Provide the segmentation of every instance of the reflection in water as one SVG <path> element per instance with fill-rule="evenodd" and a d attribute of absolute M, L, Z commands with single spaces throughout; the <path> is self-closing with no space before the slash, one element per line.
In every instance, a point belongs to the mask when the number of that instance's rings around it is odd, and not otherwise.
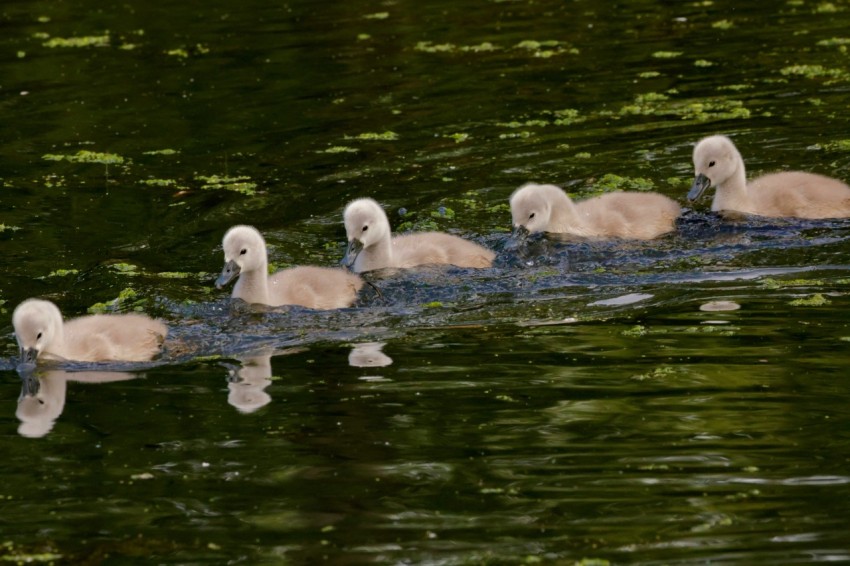
<path fill-rule="evenodd" d="M 48 370 L 44 371 L 20 371 L 22 382 L 22 389 L 17 408 L 16 415 L 21 422 L 18 428 L 19 435 L 36 439 L 45 436 L 52 428 L 64 408 L 68 381 L 91 383 L 102 383 L 134 379 L 139 375 L 125 372 L 99 372 L 95 371 L 73 372 L 61 370 Z"/>
<path fill-rule="evenodd" d="M 251 413 L 268 404 L 271 400 L 270 395 L 263 390 L 271 383 L 272 372 L 271 361 L 271 354 L 238 358 L 242 366 L 229 368 L 228 385 L 229 390 L 228 403 L 243 413 Z"/>
<path fill-rule="evenodd" d="M 391 365 L 394 360 L 381 351 L 385 343 L 381 342 L 367 342 L 369 343 L 354 344 L 348 358 L 349 365 L 353 367 L 385 367 Z"/>
<path fill-rule="evenodd" d="M 245 414 L 254 412 L 271 402 L 271 397 L 264 389 L 271 384 L 273 375 L 271 361 L 272 356 L 289 355 L 305 351 L 307 349 L 301 347 L 278 350 L 269 347 L 257 351 L 249 355 L 236 358 L 242 364 L 238 367 L 228 364 L 224 364 L 228 369 L 228 403 Z"/>

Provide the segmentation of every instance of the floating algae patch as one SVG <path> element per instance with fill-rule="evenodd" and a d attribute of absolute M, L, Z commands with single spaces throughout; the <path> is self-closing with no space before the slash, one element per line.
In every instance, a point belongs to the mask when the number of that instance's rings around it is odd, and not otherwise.
<path fill-rule="evenodd" d="M 140 274 L 140 272 L 137 266 L 132 264 L 120 262 L 118 263 L 113 263 L 108 266 L 109 269 L 118 273 L 122 275 L 129 276 L 136 276 Z"/>
<path fill-rule="evenodd" d="M 320 153 L 336 154 L 341 153 L 357 153 L 359 150 L 355 148 L 347 146 L 333 146 L 319 152 Z"/>
<path fill-rule="evenodd" d="M 722 119 L 747 118 L 751 116 L 750 110 L 744 107 L 743 102 L 738 100 L 712 99 L 698 101 L 686 100 L 673 100 L 665 94 L 651 92 L 637 95 L 633 103 L 620 107 L 619 116 L 637 115 L 650 116 L 677 116 L 684 120 L 704 121 Z"/>
<path fill-rule="evenodd" d="M 831 303 L 831 301 L 819 293 L 817 293 L 809 297 L 792 300 L 788 304 L 792 306 L 811 306 L 815 307 L 819 306 L 823 306 Z"/>
<path fill-rule="evenodd" d="M 79 274 L 79 270 L 75 269 L 57 269 L 50 272 L 46 277 L 62 277 Z"/>
<path fill-rule="evenodd" d="M 200 187 L 205 190 L 226 190 L 240 193 L 249 196 L 253 196 L 256 192 L 256 183 L 251 182 L 249 176 L 240 176 L 234 177 L 213 175 L 209 176 L 199 175 L 195 178 L 205 184 Z"/>
<path fill-rule="evenodd" d="M 681 56 L 684 52 L 670 51 L 657 51 L 652 54 L 652 57 L 662 59 L 668 59 L 675 58 Z"/>
<path fill-rule="evenodd" d="M 110 36 L 107 34 L 98 36 L 88 36 L 64 38 L 51 38 L 42 45 L 49 48 L 74 48 L 97 47 L 108 47 L 110 44 Z"/>
<path fill-rule="evenodd" d="M 139 183 L 149 186 L 154 187 L 173 187 L 177 185 L 176 181 L 172 179 L 164 179 L 155 178 L 151 179 L 140 180 Z"/>
<path fill-rule="evenodd" d="M 429 41 L 420 41 L 414 46 L 414 50 L 421 52 L 435 54 L 466 53 L 486 53 L 506 50 L 506 48 L 490 42 L 484 42 L 473 45 L 460 45 L 452 43 L 436 43 Z M 546 58 L 562 54 L 579 54 L 580 50 L 565 43 L 555 40 L 540 41 L 532 40 L 526 40 L 518 43 L 512 47 L 513 50 L 529 53 L 538 58 Z"/>
<path fill-rule="evenodd" d="M 812 146 L 810 146 L 811 149 L 820 150 L 844 152 L 850 151 L 850 139 L 843 139 L 821 144 L 815 144 Z"/>
<path fill-rule="evenodd" d="M 98 303 L 91 306 L 87 309 L 90 314 L 102 314 L 114 312 L 121 312 L 131 310 L 141 311 L 148 300 L 140 296 L 133 288 L 126 288 L 120 292 L 118 297 L 110 301 Z"/>
<path fill-rule="evenodd" d="M 842 69 L 832 68 L 828 68 L 821 65 L 811 65 L 800 64 L 785 67 L 779 71 L 783 76 L 802 77 L 810 79 L 827 79 L 825 84 L 832 84 L 845 81 L 850 80 L 850 73 Z"/>
<path fill-rule="evenodd" d="M 711 27 L 715 29 L 727 30 L 733 28 L 734 24 L 732 21 L 724 19 L 725 20 L 721 20 L 711 23 Z"/>
<path fill-rule="evenodd" d="M 168 148 L 164 149 L 147 151 L 143 152 L 143 155 L 149 155 L 153 156 L 158 155 L 174 155 L 179 153 L 179 151 L 173 149 Z"/>
<path fill-rule="evenodd" d="M 66 161 L 74 163 L 97 163 L 106 165 L 117 164 L 123 164 L 125 160 L 122 156 L 110 153 L 95 152 L 86 150 L 79 150 L 75 155 L 52 154 L 43 154 L 42 159 L 49 161 Z"/>
<path fill-rule="evenodd" d="M 367 141 L 395 141 L 399 139 L 399 137 L 397 133 L 390 131 L 386 131 L 382 133 L 366 132 L 353 137 L 346 136 L 345 139 L 353 139 Z"/>
<path fill-rule="evenodd" d="M 21 228 L 16 226 L 3 224 L 4 223 L 0 223 L 0 233 L 7 232 L 14 232 L 20 230 Z"/>
<path fill-rule="evenodd" d="M 652 180 L 644 178 L 634 177 L 624 177 L 613 174 L 606 174 L 594 184 L 595 188 L 603 192 L 607 192 L 623 190 L 649 191 L 654 188 L 654 184 Z"/>
<path fill-rule="evenodd" d="M 816 279 L 798 279 L 782 280 L 768 277 L 761 280 L 761 285 L 766 289 L 771 290 L 775 290 L 788 287 L 821 287 L 826 283 L 822 280 Z"/>

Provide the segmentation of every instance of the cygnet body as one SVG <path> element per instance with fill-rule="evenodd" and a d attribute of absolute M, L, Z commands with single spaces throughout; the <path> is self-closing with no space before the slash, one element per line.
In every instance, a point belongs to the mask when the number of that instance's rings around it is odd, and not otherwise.
<path fill-rule="evenodd" d="M 29 299 L 19 304 L 13 314 L 13 324 L 20 349 L 22 362 L 33 363 L 38 359 L 49 359 L 90 362 L 111 361 L 148 361 L 161 352 L 162 346 L 169 329 L 162 322 L 141 314 L 109 314 L 84 316 L 63 322 L 61 313 L 56 305 L 49 301 L 37 299 Z"/>
<path fill-rule="evenodd" d="M 372 198 L 362 198 L 353 201 L 346 206 L 343 217 L 349 245 L 342 263 L 357 273 L 386 268 L 405 268 L 433 264 L 447 264 L 460 267 L 479 268 L 491 267 L 495 253 L 475 243 L 453 235 L 441 232 L 421 232 L 392 236 L 389 221 L 382 207 Z"/>
<path fill-rule="evenodd" d="M 695 180 L 688 196 L 689 201 L 695 201 L 710 187 L 715 187 L 715 193 L 711 209 L 716 212 L 727 211 L 770 217 L 791 217 L 812 219 L 825 218 L 840 218 L 850 216 L 850 186 L 836 179 L 812 173 L 793 171 L 767 174 L 747 183 L 745 167 L 741 154 L 729 138 L 717 135 L 705 138 L 696 145 L 693 152 L 693 161 L 695 169 Z"/>
<path fill-rule="evenodd" d="M 655 193 L 625 192 L 612 192 L 574 203 L 563 190 L 556 185 L 529 183 L 516 190 L 510 198 L 513 226 L 517 231 L 558 233 L 590 238 L 652 239 L 674 230 L 676 218 L 681 214 L 681 209 L 677 203 L 666 196 Z"/>
<path fill-rule="evenodd" d="M 238 277 L 231 297 L 241 299 L 249 303 L 258 303 L 270 306 L 295 305 L 324 310 L 349 307 L 353 304 L 363 283 L 360 277 L 343 269 L 311 266 L 302 266 L 285 269 L 269 276 L 266 244 L 260 232 L 251 226 L 239 225 L 231 228 L 224 236 L 223 243 L 225 266 L 215 285 L 220 289 L 234 278 Z"/>

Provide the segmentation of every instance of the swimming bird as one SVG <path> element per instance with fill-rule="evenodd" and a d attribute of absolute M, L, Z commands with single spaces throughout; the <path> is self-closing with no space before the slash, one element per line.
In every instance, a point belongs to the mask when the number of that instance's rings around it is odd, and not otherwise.
<path fill-rule="evenodd" d="M 389 222 L 383 208 L 372 198 L 362 198 L 349 202 L 344 211 L 344 222 L 349 243 L 342 263 L 357 273 L 385 268 L 406 268 L 431 264 L 448 264 L 460 267 L 483 268 L 490 267 L 496 254 L 482 246 L 453 235 L 441 232 L 421 232 L 392 236 Z"/>
<path fill-rule="evenodd" d="M 252 226 L 238 225 L 228 230 L 223 239 L 225 265 L 215 284 L 220 289 L 238 276 L 231 297 L 241 299 L 249 303 L 259 303 L 271 306 L 294 305 L 323 310 L 349 307 L 353 304 L 363 283 L 360 277 L 343 269 L 312 266 L 302 266 L 285 269 L 269 276 L 266 244 L 260 232 Z"/>
<path fill-rule="evenodd" d="M 715 135 L 703 139 L 696 144 L 693 153 L 695 180 L 687 196 L 690 201 L 695 201 L 710 187 L 716 187 L 711 211 L 728 211 L 770 217 L 792 217 L 812 219 L 825 218 L 840 218 L 850 216 L 850 186 L 836 179 L 816 174 L 796 171 L 781 172 L 764 175 L 747 183 L 744 161 L 739 151 L 728 137 Z"/>
<path fill-rule="evenodd" d="M 599 238 L 651 239 L 672 231 L 677 217 L 681 214 L 681 209 L 675 201 L 659 193 L 625 192 L 612 192 L 574 203 L 561 188 L 550 184 L 528 183 L 517 189 L 510 198 L 510 204 L 514 229 L 519 234 L 538 232 L 561 233 L 584 237 Z"/>
<path fill-rule="evenodd" d="M 161 352 L 163 342 L 168 332 L 166 325 L 145 315 L 135 313 L 121 314 L 99 314 L 80 317 L 63 322 L 60 310 L 53 302 L 39 299 L 28 299 L 17 306 L 13 314 L 13 324 L 23 363 L 34 363 L 39 359 L 49 359 L 92 362 L 107 361 L 148 361 Z"/>

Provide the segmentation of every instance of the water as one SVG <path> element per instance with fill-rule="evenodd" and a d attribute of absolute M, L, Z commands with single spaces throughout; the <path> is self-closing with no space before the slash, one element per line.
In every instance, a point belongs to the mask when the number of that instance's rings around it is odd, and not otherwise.
<path fill-rule="evenodd" d="M 647 186 L 685 203 L 693 142 L 715 132 L 734 136 L 752 174 L 794 167 L 848 179 L 849 5 L 844 2 L 720 3 L 475 2 L 290 4 L 207 2 L 202 6 L 130 1 L 106 7 L 88 2 L 6 2 L 0 10 L 1 207 L 3 342 L 0 369 L 0 450 L 4 453 L 0 557 L 76 563 L 435 563 L 798 563 L 850 559 L 847 468 L 850 452 L 847 368 L 850 221 L 724 220 L 708 213 L 708 202 L 697 203 L 670 236 L 646 244 L 535 239 L 519 250 L 510 240 L 507 198 L 524 181 L 559 183 L 579 198 L 612 186 Z M 448 230 L 490 246 L 500 254 L 493 270 L 427 269 L 374 276 L 355 307 L 329 313 L 286 307 L 269 313 L 232 303 L 211 285 L 223 262 L 219 240 L 233 223 L 253 223 L 267 236 L 274 265 L 335 264 L 344 252 L 341 208 L 358 195 L 384 202 L 394 227 Z M 116 310 L 137 308 L 167 320 L 172 330 L 166 355 L 151 364 L 78 364 L 46 369 L 27 382 L 17 374 L 10 310 L 30 295 L 51 298 L 71 317 L 99 303 Z M 739 311 L 702 311 L 702 304 L 734 300 Z"/>

